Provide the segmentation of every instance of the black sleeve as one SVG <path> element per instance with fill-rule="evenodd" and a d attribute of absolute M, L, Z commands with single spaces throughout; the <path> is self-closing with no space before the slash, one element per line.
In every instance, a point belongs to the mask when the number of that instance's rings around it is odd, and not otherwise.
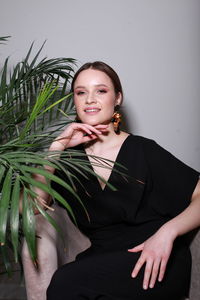
<path fill-rule="evenodd" d="M 149 171 L 152 184 L 151 199 L 151 203 L 154 209 L 160 213 L 165 215 L 167 214 L 173 217 L 177 215 L 183 211 L 190 203 L 191 197 L 199 179 L 199 173 L 179 160 L 170 153 L 161 147 L 155 142 L 151 140 L 146 139 L 144 145 L 145 155 Z"/>

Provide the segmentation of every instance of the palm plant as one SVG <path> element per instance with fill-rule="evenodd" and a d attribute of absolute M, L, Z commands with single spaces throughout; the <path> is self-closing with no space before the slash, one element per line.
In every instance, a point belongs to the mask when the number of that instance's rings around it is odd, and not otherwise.
<path fill-rule="evenodd" d="M 44 58 L 38 62 L 38 59 L 44 45 L 44 43 L 35 56 L 31 59 L 33 44 L 32 44 L 24 60 L 20 61 L 10 72 L 7 57 L 0 72 L 0 258 L 3 262 L 7 273 L 11 274 L 11 261 L 20 262 L 20 245 L 21 237 L 25 237 L 32 260 L 36 263 L 37 259 L 36 242 L 35 219 L 34 210 L 36 209 L 59 231 L 59 227 L 46 211 L 37 203 L 37 196 L 34 187 L 41 189 L 50 194 L 55 201 L 59 201 L 68 211 L 72 218 L 76 221 L 71 208 L 62 196 L 50 186 L 50 181 L 54 181 L 63 186 L 84 206 L 76 192 L 74 181 L 78 180 L 73 174 L 74 169 L 86 178 L 89 172 L 98 177 L 92 170 L 88 160 L 82 159 L 85 154 L 81 151 L 69 150 L 62 152 L 62 160 L 57 158 L 61 153 L 50 153 L 46 151 L 51 142 L 68 123 L 72 122 L 75 113 L 72 100 L 72 96 L 69 90 L 69 83 L 73 76 L 77 60 L 70 58 L 58 58 L 50 59 Z M 46 171 L 44 165 L 49 165 L 65 173 L 69 180 L 70 185 L 58 177 Z M 93 156 L 96 165 L 110 168 L 110 161 Z M 34 174 L 40 174 L 46 178 L 47 185 L 34 179 Z M 0 37 L 0 44 L 6 42 L 9 37 Z M 23 208 L 21 215 L 19 211 L 20 200 Z M 106 182 L 111 189 L 116 190 L 112 185 Z M 12 250 L 12 258 L 7 254 Z M 99 179 L 105 182 L 104 178 Z"/>
<path fill-rule="evenodd" d="M 40 207 L 36 201 L 37 197 L 34 187 L 38 187 L 52 195 L 54 199 L 62 203 L 73 217 L 73 213 L 70 207 L 60 194 L 51 188 L 50 184 L 45 185 L 35 180 L 32 174 L 37 173 L 43 175 L 47 181 L 53 180 L 65 187 L 81 202 L 73 187 L 73 174 L 66 172 L 72 185 L 70 185 L 45 170 L 44 165 L 50 165 L 57 169 L 63 169 L 61 162 L 57 160 L 58 153 L 49 153 L 45 152 L 49 144 L 63 127 L 71 121 L 74 114 L 74 110 L 71 98 L 71 94 L 67 92 L 69 83 L 73 75 L 76 62 L 73 58 L 58 58 L 50 59 L 44 58 L 38 62 L 38 58 L 44 45 L 44 43 L 31 61 L 31 57 L 33 44 L 32 44 L 24 60 L 20 61 L 10 72 L 8 65 L 8 57 L 5 61 L 0 74 L 0 256 L 4 263 L 6 269 L 10 274 L 11 268 L 11 259 L 8 255 L 8 248 L 13 250 L 14 261 L 18 262 L 20 258 L 19 254 L 21 236 L 25 237 L 32 258 L 35 263 L 37 257 L 36 246 L 36 239 L 34 209 L 37 208 L 44 217 L 58 230 L 58 226 L 45 210 Z M 75 151 L 65 151 L 62 157 L 65 164 L 84 173 L 85 170 L 92 172 L 85 160 L 81 160 L 82 153 L 78 153 Z M 22 214 L 19 213 L 19 205 L 20 197 L 22 200 Z M 0 43 L 7 41 L 8 37 L 0 37 Z"/>

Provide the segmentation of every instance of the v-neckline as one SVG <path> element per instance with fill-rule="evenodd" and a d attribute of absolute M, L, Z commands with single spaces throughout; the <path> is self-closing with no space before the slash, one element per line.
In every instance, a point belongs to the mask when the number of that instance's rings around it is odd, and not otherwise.
<path fill-rule="evenodd" d="M 101 192 L 105 192 L 105 191 L 107 187 L 107 183 L 110 183 L 112 176 L 112 175 L 114 171 L 114 167 L 116 163 L 117 162 L 118 162 L 120 154 L 121 154 L 122 150 L 124 147 L 124 146 L 128 139 L 131 135 L 132 134 L 128 134 L 126 138 L 124 140 L 121 145 L 114 161 L 113 161 L 114 163 L 111 169 L 110 175 L 109 176 L 107 180 L 106 179 L 106 184 L 102 187 L 100 182 L 97 176 L 95 176 L 95 179 L 97 183 L 97 185 Z M 84 150 L 84 151 L 86 155 L 86 157 L 89 162 L 90 167 L 95 174 L 96 174 L 93 167 L 91 162 L 85 149 Z"/>

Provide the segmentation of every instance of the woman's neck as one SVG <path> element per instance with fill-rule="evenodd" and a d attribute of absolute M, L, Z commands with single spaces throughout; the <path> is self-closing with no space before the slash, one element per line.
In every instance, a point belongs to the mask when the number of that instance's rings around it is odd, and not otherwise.
<path fill-rule="evenodd" d="M 113 124 L 111 123 L 108 128 L 108 132 L 104 133 L 101 135 L 100 135 L 98 139 L 91 142 L 86 145 L 85 146 L 85 150 L 86 148 L 88 154 L 92 153 L 96 155 L 100 155 L 110 148 L 120 146 L 128 135 L 127 133 L 122 131 L 118 134 L 115 133 L 113 126 Z"/>

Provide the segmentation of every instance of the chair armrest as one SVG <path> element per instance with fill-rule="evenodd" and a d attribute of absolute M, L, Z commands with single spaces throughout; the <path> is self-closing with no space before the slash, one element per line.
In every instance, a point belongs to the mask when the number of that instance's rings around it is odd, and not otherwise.
<path fill-rule="evenodd" d="M 192 256 L 192 267 L 191 280 L 190 291 L 190 295 L 189 299 L 191 300 L 195 300 L 200 299 L 200 230 L 198 230 L 194 238 L 191 243 L 190 247 Z"/>
<path fill-rule="evenodd" d="M 46 221 L 42 215 L 38 214 L 36 217 L 36 230 L 38 238 L 37 243 L 38 263 L 39 269 L 35 268 L 30 257 L 26 242 L 23 240 L 22 253 L 22 260 L 24 271 L 25 283 L 28 300 L 46 300 L 46 290 L 53 274 L 58 267 L 75 259 L 76 255 L 89 247 L 90 243 L 89 239 L 83 235 L 71 221 L 66 211 L 58 205 L 53 205 L 54 211 L 47 210 L 48 212 L 54 219 L 60 227 L 64 236 L 64 240 L 62 239 L 60 234 Z"/>

